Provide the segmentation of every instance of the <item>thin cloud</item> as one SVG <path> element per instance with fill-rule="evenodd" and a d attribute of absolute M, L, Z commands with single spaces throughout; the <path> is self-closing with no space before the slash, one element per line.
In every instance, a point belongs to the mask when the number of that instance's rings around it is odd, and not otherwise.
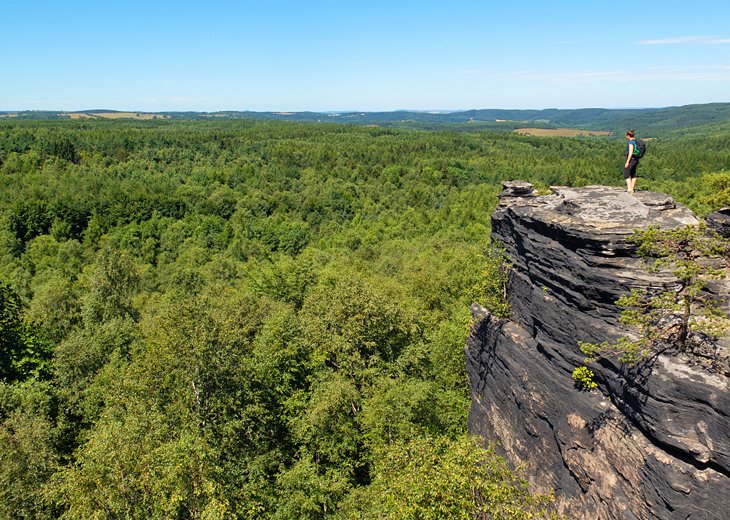
<path fill-rule="evenodd" d="M 659 39 L 647 40 L 639 41 L 638 44 L 643 45 L 680 45 L 691 44 L 714 45 L 719 45 L 730 44 L 730 38 L 714 36 L 681 36 L 683 37 L 678 37 Z"/>

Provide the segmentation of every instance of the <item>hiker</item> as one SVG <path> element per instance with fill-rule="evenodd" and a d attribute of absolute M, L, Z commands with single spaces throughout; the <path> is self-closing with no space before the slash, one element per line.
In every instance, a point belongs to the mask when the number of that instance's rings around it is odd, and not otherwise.
<path fill-rule="evenodd" d="M 627 152 L 624 170 L 624 175 L 627 187 L 627 192 L 630 194 L 634 193 L 636 182 L 636 170 L 639 162 L 640 156 L 635 137 L 635 133 L 634 129 L 631 129 L 626 132 L 625 136 L 629 141 L 627 147 Z"/>

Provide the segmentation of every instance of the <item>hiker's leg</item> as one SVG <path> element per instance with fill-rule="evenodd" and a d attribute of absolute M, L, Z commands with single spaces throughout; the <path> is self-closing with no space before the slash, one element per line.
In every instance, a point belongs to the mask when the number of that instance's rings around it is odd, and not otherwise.
<path fill-rule="evenodd" d="M 629 164 L 629 167 L 625 168 L 624 171 L 624 175 L 627 187 L 627 193 L 631 193 L 632 189 L 631 184 L 631 167 Z"/>
<path fill-rule="evenodd" d="M 627 184 L 627 189 L 628 193 L 633 193 L 635 188 L 636 182 L 636 169 L 638 165 L 638 160 L 631 158 L 628 169 L 627 167 L 624 173 Z"/>

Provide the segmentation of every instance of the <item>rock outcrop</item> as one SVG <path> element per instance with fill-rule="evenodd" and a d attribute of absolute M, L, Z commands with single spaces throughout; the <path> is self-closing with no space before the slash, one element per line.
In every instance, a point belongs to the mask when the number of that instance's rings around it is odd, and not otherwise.
<path fill-rule="evenodd" d="M 726 238 L 730 238 L 730 208 L 725 208 L 712 213 L 706 217 L 706 222 L 709 228 Z"/>
<path fill-rule="evenodd" d="M 555 491 L 557 510 L 571 518 L 612 519 L 730 519 L 730 396 L 727 373 L 716 373 L 679 356 L 661 355 L 641 368 L 630 370 L 615 361 L 603 360 L 592 365 L 600 389 L 587 392 L 575 388 L 570 372 L 585 361 L 577 341 L 598 342 L 626 335 L 614 301 L 635 287 L 649 287 L 668 282 L 661 275 L 649 273 L 626 240 L 632 229 L 652 225 L 667 229 L 698 222 L 691 212 L 666 195 L 641 191 L 630 195 L 616 187 L 555 188 L 552 195 L 536 196 L 530 185 L 507 183 L 491 222 L 493 238 L 504 245 L 513 264 L 508 289 L 511 306 L 511 319 L 496 318 L 477 306 L 472 309 L 478 319 L 467 346 L 467 368 L 472 396 L 469 428 L 488 442 L 496 442 L 506 458 L 522 468 L 535 491 Z M 727 295 L 727 282 L 717 289 Z"/>

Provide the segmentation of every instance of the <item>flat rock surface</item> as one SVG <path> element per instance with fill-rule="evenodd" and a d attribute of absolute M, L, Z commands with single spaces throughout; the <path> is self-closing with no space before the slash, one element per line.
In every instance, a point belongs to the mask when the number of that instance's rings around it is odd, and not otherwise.
<path fill-rule="evenodd" d="M 538 197 L 525 198 L 518 196 L 511 197 L 503 193 L 501 209 L 509 207 L 515 211 L 550 225 L 560 225 L 575 232 L 585 232 L 601 234 L 609 232 L 627 236 L 634 230 L 654 226 L 665 228 L 673 228 L 685 225 L 698 225 L 698 220 L 689 209 L 676 203 L 670 196 L 654 192 L 638 191 L 631 194 L 618 188 L 601 186 L 591 186 L 584 188 L 552 187 L 554 194 Z"/>

